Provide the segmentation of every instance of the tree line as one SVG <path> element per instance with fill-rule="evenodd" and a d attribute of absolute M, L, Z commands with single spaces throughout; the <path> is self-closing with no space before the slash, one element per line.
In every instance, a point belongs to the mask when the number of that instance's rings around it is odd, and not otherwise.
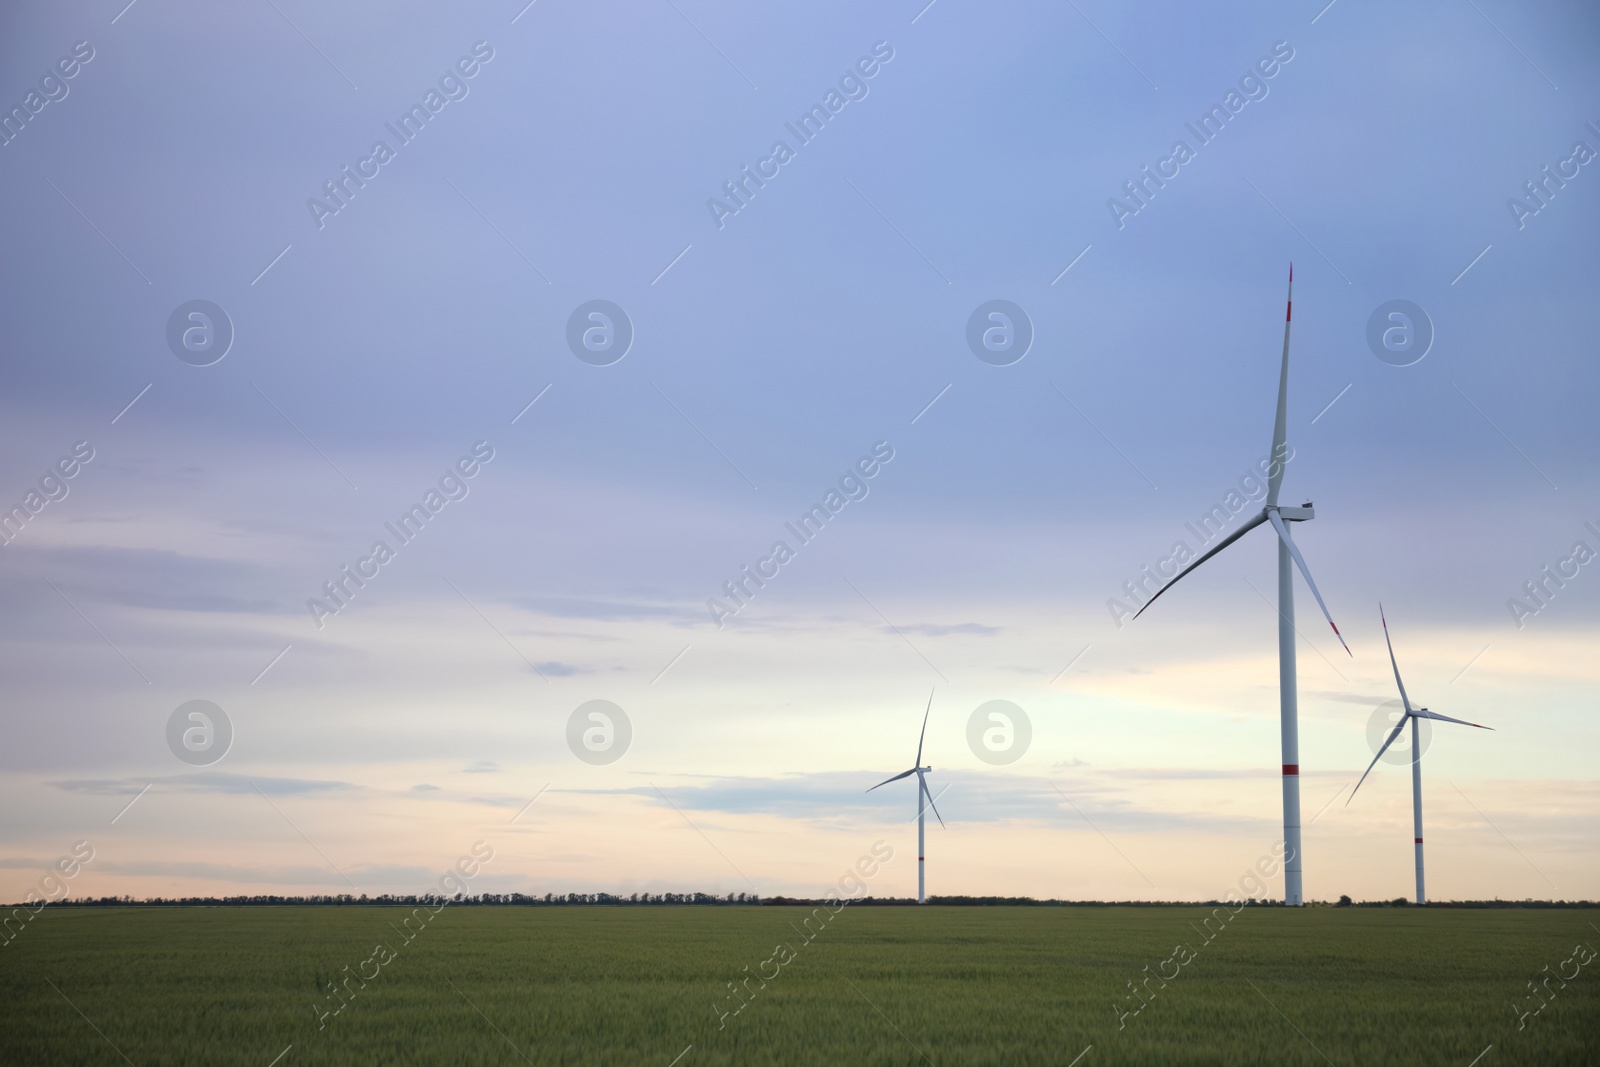
<path fill-rule="evenodd" d="M 410 907 L 448 903 L 455 906 L 782 906 L 814 907 L 841 902 L 836 898 L 818 899 L 778 896 L 764 898 L 748 893 L 634 893 L 625 895 L 600 892 L 533 895 L 518 893 L 482 893 L 449 897 L 438 894 L 357 896 L 350 894 L 308 895 L 255 894 L 218 897 L 155 897 L 107 896 L 40 903 L 53 908 L 134 906 L 141 907 L 385 906 Z M 1133 907 L 1222 907 L 1224 901 L 1058 900 L 1018 896 L 929 896 L 929 905 L 946 906 Z M 1497 900 L 1431 901 L 1425 908 L 1585 908 L 1597 906 L 1591 901 Z M 1337 902 L 1310 901 L 1308 907 L 1412 907 L 1407 899 L 1356 901 L 1342 895 Z M 846 901 L 856 906 L 917 906 L 916 898 L 874 897 L 870 896 Z M 1285 907 L 1281 900 L 1253 899 L 1231 902 L 1253 907 Z"/>

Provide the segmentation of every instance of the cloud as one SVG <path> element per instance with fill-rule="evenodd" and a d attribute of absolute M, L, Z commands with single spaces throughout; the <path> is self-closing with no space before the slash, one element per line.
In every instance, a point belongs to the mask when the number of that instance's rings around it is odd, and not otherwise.
<path fill-rule="evenodd" d="M 240 795 L 258 792 L 270 796 L 313 795 L 356 790 L 360 788 L 348 782 L 290 778 L 277 778 L 238 775 L 222 772 L 201 772 L 156 778 L 84 779 L 50 781 L 50 785 L 67 792 L 106 796 L 135 795 L 153 784 L 159 792 Z"/>
<path fill-rule="evenodd" d="M 46 574 L 63 589 L 84 594 L 100 601 L 157 610 L 267 614 L 289 614 L 299 609 L 275 594 L 281 584 L 269 570 L 254 564 L 150 549 L 102 547 L 28 547 L 20 550 L 34 572 Z"/>
<path fill-rule="evenodd" d="M 487 760 L 478 760 L 462 770 L 461 773 L 472 774 L 499 773 L 500 769 L 498 765 L 493 761 Z"/>
<path fill-rule="evenodd" d="M 1086 816 L 1102 831 L 1145 832 L 1196 831 L 1213 832 L 1260 832 L 1275 824 L 1274 818 L 1143 809 L 1121 796 L 1126 778 L 1219 778 L 1258 777 L 1267 773 L 1253 770 L 1196 772 L 1153 770 L 1059 781 L 1029 776 L 957 771 L 932 776 L 929 785 L 940 813 L 951 828 L 964 823 L 1027 822 L 1080 825 Z M 908 822 L 916 818 L 915 789 L 904 781 L 867 795 L 862 784 L 882 780 L 882 770 L 773 777 L 713 777 L 694 784 L 651 785 L 605 790 L 565 790 L 561 792 L 643 796 L 660 805 L 663 793 L 672 805 L 684 811 L 771 815 L 850 825 L 888 821 Z M 1078 810 L 1063 804 L 1062 795 L 1069 797 Z"/>
<path fill-rule="evenodd" d="M 1115 771 L 1117 778 L 1124 780 L 1165 781 L 1230 780 L 1281 777 L 1281 770 L 1265 768 L 1122 768 Z M 1328 774 L 1343 772 L 1318 772 Z M 1306 777 L 1314 772 L 1306 771 Z"/>
<path fill-rule="evenodd" d="M 410 887 L 417 891 L 434 891 L 441 871 L 421 866 L 385 864 L 381 865 L 361 866 L 346 869 L 346 873 L 352 881 L 366 890 L 372 887 L 391 888 L 398 886 Z"/>
<path fill-rule="evenodd" d="M 1303 697 L 1320 699 L 1337 702 L 1355 704 L 1371 708 L 1399 698 L 1388 696 L 1368 696 L 1330 691 L 1315 691 L 1303 693 Z"/>
<path fill-rule="evenodd" d="M 982 636 L 994 636 L 1001 632 L 1000 628 L 972 622 L 954 624 L 936 624 L 920 623 L 902 624 L 895 627 L 879 628 L 883 632 L 892 634 L 896 632 L 909 633 L 932 637 L 941 637 L 956 634 L 966 634 Z"/>
<path fill-rule="evenodd" d="M 566 618 L 578 618 L 605 621 L 647 621 L 664 620 L 698 624 L 708 622 L 708 617 L 704 609 L 698 606 L 691 607 L 680 604 L 641 601 L 549 596 L 513 598 L 506 602 L 522 609 L 542 615 Z"/>
<path fill-rule="evenodd" d="M 267 867 L 224 864 L 196 861 L 97 861 L 94 869 L 108 873 L 145 877 L 162 877 L 191 880 L 231 882 L 241 886 L 282 885 L 337 886 L 341 892 L 349 892 L 349 885 L 329 868 L 310 865 L 298 865 Z"/>
<path fill-rule="evenodd" d="M 586 673 L 586 669 L 569 664 L 557 661 L 536 662 L 533 667 L 542 674 L 559 677 L 571 676 L 581 673 Z"/>
<path fill-rule="evenodd" d="M 330 867 L 313 865 L 262 866 L 192 861 L 141 860 L 137 861 L 96 861 L 95 870 L 137 877 L 159 877 L 195 881 L 232 883 L 244 889 L 263 885 L 329 887 L 340 893 L 352 892 L 352 882 L 362 892 L 386 891 L 425 892 L 433 890 L 440 872 L 422 866 L 400 865 L 374 865 L 346 868 L 347 881 Z"/>

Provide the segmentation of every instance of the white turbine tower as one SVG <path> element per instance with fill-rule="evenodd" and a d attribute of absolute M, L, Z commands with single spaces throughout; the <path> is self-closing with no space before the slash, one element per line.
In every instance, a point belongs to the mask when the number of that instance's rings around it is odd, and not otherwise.
<path fill-rule="evenodd" d="M 1347 806 L 1376 763 L 1396 739 L 1409 719 L 1411 726 L 1412 773 L 1416 894 L 1416 904 L 1426 904 L 1424 877 L 1424 856 L 1421 793 L 1421 753 L 1419 745 L 1418 721 L 1423 718 L 1460 724 L 1485 729 L 1491 728 L 1430 712 L 1427 708 L 1412 708 L 1399 673 L 1381 604 L 1380 613 L 1393 669 L 1403 708 L 1403 714 L 1389 734 L 1346 802 Z"/>
<path fill-rule="evenodd" d="M 913 767 L 871 787 L 868 793 L 882 786 L 915 774 L 918 780 L 918 801 L 917 824 L 918 846 L 918 904 L 926 903 L 925 884 L 925 844 L 924 817 L 927 809 L 932 808 L 941 825 L 944 825 L 926 785 L 925 774 L 932 771 L 932 766 L 921 766 L 923 741 L 933 696 L 931 691 L 919 740 L 916 759 Z M 926 797 L 926 807 L 921 803 Z"/>
<path fill-rule="evenodd" d="M 1285 903 L 1296 907 L 1302 904 L 1303 857 L 1300 818 L 1296 661 L 1293 591 L 1293 567 L 1298 567 L 1317 602 L 1346 651 L 1350 652 L 1332 619 L 1301 554 L 1291 537 L 1287 523 L 1308 521 L 1315 517 L 1310 501 L 1300 507 L 1281 507 L 1278 503 L 1285 462 L 1290 323 L 1292 316 L 1292 268 L 1291 264 L 1281 369 L 1265 509 L 1169 580 L 1140 609 L 1135 619 L 1172 585 L 1257 526 L 1270 522 L 1278 536 L 1278 593 L 1282 785 L 1285 855 Z"/>

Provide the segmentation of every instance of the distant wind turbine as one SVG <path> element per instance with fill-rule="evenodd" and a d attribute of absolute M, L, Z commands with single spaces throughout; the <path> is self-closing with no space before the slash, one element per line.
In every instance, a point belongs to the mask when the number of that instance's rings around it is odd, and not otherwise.
<path fill-rule="evenodd" d="M 1292 268 L 1291 264 L 1281 368 L 1266 501 L 1262 512 L 1250 519 L 1162 586 L 1140 609 L 1134 619 L 1177 582 L 1257 526 L 1270 522 L 1278 536 L 1278 589 L 1282 784 L 1285 854 L 1285 904 L 1296 906 L 1302 905 L 1303 858 L 1300 817 L 1296 661 L 1293 590 L 1293 567 L 1298 567 L 1317 602 L 1347 652 L 1351 652 L 1333 621 L 1301 554 L 1291 537 L 1287 523 L 1308 521 L 1315 517 L 1310 501 L 1301 507 L 1280 507 L 1278 501 L 1285 463 L 1290 324 L 1292 316 Z"/>
<path fill-rule="evenodd" d="M 924 820 L 926 809 L 932 808 L 941 825 L 944 825 L 926 785 L 925 774 L 934 768 L 921 765 L 923 744 L 933 693 L 931 692 L 923 723 L 914 767 L 882 781 L 865 792 L 870 792 L 882 786 L 915 774 L 918 780 L 918 804 L 917 823 L 918 845 L 918 904 L 926 903 L 925 884 L 925 845 Z M 926 798 L 926 808 L 921 802 Z"/>
<path fill-rule="evenodd" d="M 1423 718 L 1488 729 L 1492 728 L 1431 712 L 1425 708 L 1415 708 L 1411 706 L 1399 673 L 1381 604 L 1380 615 L 1391 660 L 1404 711 L 1346 802 L 1346 807 L 1376 763 L 1395 740 L 1409 719 L 1411 724 L 1412 773 L 1416 891 L 1416 904 L 1425 904 L 1424 865 L 1421 789 L 1421 755 L 1417 721 Z"/>

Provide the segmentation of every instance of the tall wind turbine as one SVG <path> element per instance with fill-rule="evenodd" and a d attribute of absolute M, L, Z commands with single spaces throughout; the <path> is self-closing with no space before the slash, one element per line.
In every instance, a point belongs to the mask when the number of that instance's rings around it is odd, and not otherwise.
<path fill-rule="evenodd" d="M 1416 904 L 1425 904 L 1424 865 L 1420 770 L 1421 754 L 1419 746 L 1418 721 L 1423 718 L 1460 724 L 1485 729 L 1491 728 L 1431 712 L 1425 708 L 1415 708 L 1411 706 L 1398 669 L 1381 604 L 1380 615 L 1391 660 L 1404 711 L 1346 802 L 1347 806 L 1378 760 L 1396 739 L 1409 719 L 1411 725 L 1412 773 L 1416 891 Z"/>
<path fill-rule="evenodd" d="M 918 802 L 917 823 L 918 845 L 918 904 L 926 903 L 925 884 L 925 848 L 924 817 L 927 809 L 932 808 L 941 825 L 944 825 L 926 785 L 925 774 L 932 771 L 933 767 L 921 765 L 923 743 L 933 694 L 931 691 L 919 740 L 916 760 L 913 767 L 879 783 L 865 792 L 870 792 L 882 786 L 915 774 L 918 780 Z M 926 798 L 926 808 L 921 802 Z"/>
<path fill-rule="evenodd" d="M 1317 602 L 1346 651 L 1351 652 L 1333 621 L 1301 554 L 1291 538 L 1288 523 L 1308 521 L 1315 517 L 1310 501 L 1300 507 L 1282 507 L 1278 503 L 1285 463 L 1290 324 L 1292 316 L 1292 269 L 1291 265 L 1279 386 L 1265 509 L 1165 583 L 1140 609 L 1135 618 L 1149 608 L 1167 589 L 1257 526 L 1270 522 L 1278 536 L 1278 595 L 1282 784 L 1285 855 L 1285 903 L 1296 907 L 1302 904 L 1303 857 L 1300 816 L 1296 663 L 1293 588 L 1293 567 L 1298 567 Z"/>

